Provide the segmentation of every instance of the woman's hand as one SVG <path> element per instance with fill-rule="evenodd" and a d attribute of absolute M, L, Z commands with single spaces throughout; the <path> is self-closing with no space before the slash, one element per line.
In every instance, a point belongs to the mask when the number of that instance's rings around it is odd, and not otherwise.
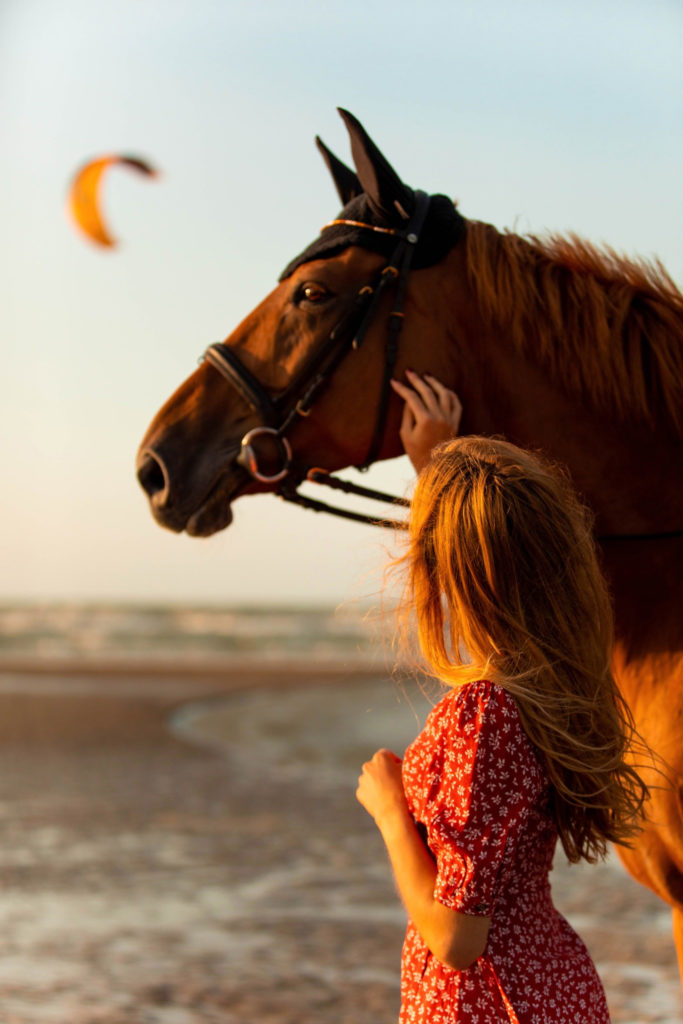
<path fill-rule="evenodd" d="M 397 812 L 402 815 L 409 813 L 402 782 L 401 759 L 388 749 L 381 749 L 375 753 L 372 759 L 363 765 L 363 771 L 360 777 L 356 794 L 358 800 L 379 826 Z"/>
<path fill-rule="evenodd" d="M 405 371 L 410 386 L 394 379 L 390 382 L 394 390 L 405 402 L 400 430 L 401 441 L 415 469 L 418 473 L 428 461 L 434 446 L 457 435 L 462 413 L 462 405 L 457 395 L 429 374 L 422 376 L 410 370 Z"/>
<path fill-rule="evenodd" d="M 434 897 L 437 873 L 437 866 L 410 813 L 403 789 L 400 758 L 387 749 L 381 749 L 363 767 L 356 795 L 359 801 L 373 817 L 380 830 L 388 851 L 399 892 L 409 915 L 432 954 L 449 967 L 456 970 L 464 970 L 470 967 L 485 950 L 491 919 L 464 914 L 447 907 Z"/>

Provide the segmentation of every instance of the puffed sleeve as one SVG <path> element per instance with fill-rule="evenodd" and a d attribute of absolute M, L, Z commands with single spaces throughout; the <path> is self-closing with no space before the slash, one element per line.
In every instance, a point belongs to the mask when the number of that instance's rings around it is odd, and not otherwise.
<path fill-rule="evenodd" d="M 440 755 L 435 761 L 424 808 L 428 843 L 438 865 L 434 896 L 447 907 L 467 914 L 491 916 L 495 908 L 497 894 L 505 876 L 504 865 L 508 862 L 533 806 L 544 787 L 544 777 L 532 748 L 523 730 L 514 700 L 499 686 L 485 681 L 468 685 L 454 694 L 439 729 Z"/>

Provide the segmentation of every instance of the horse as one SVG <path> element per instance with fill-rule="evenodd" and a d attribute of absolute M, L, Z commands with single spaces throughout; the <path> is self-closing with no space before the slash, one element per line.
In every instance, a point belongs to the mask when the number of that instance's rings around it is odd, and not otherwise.
<path fill-rule="evenodd" d="M 616 612 L 613 670 L 638 731 L 664 767 L 640 766 L 651 791 L 641 832 L 632 849 L 617 849 L 629 873 L 672 906 L 675 944 L 683 971 L 683 640 L 680 609 L 683 586 L 683 490 L 680 485 L 683 375 L 683 297 L 659 263 L 631 260 L 572 236 L 522 237 L 464 217 L 445 195 L 428 196 L 406 185 L 355 117 L 340 109 L 349 134 L 355 170 L 348 167 L 316 138 L 344 208 L 288 266 L 274 289 L 223 342 L 208 347 L 205 359 L 156 414 L 140 446 L 136 469 L 157 523 L 171 530 L 204 537 L 230 525 L 232 501 L 251 492 L 273 491 L 290 500 L 306 502 L 297 489 L 303 479 L 334 482 L 334 471 L 399 456 L 401 403 L 388 384 L 408 368 L 435 376 L 458 393 L 463 403 L 462 433 L 502 436 L 521 447 L 539 450 L 566 467 L 594 518 L 596 539 Z"/>

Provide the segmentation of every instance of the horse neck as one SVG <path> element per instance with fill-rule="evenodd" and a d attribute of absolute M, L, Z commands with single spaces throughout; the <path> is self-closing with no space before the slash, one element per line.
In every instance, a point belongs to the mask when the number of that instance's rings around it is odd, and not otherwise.
<path fill-rule="evenodd" d="M 683 640 L 680 607 L 683 594 L 681 564 L 682 539 L 620 540 L 624 535 L 644 535 L 683 529 L 683 501 L 678 474 L 671 469 L 680 462 L 680 444 L 665 433 L 646 429 L 643 424 L 623 423 L 594 412 L 576 397 L 565 394 L 534 364 L 510 356 L 502 338 L 497 339 L 502 351 L 495 351 L 485 386 L 490 409 L 495 411 L 495 431 L 524 448 L 539 449 L 568 468 L 578 493 L 593 512 L 602 565 L 608 579 L 614 603 L 618 638 L 627 661 L 670 649 L 673 637 L 680 646 Z M 472 432 L 481 432 L 476 424 Z"/>
<path fill-rule="evenodd" d="M 683 497 L 674 467 L 680 466 L 680 440 L 663 427 L 653 427 L 634 419 L 624 420 L 606 410 L 598 410 L 582 394 L 565 390 L 545 366 L 534 360 L 532 351 L 521 353 L 504 327 L 493 328 L 479 309 L 467 281 L 464 251 L 459 246 L 440 267 L 440 277 L 432 282 L 436 293 L 432 306 L 436 317 L 441 310 L 441 340 L 436 346 L 432 372 L 442 375 L 459 393 L 464 406 L 462 433 L 502 435 L 522 447 L 540 450 L 569 469 L 578 491 L 595 514 L 597 534 L 646 533 L 683 528 Z"/>

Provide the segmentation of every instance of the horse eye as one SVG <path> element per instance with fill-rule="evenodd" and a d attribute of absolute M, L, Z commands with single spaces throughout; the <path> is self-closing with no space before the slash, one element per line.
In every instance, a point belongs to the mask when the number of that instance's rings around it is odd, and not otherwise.
<path fill-rule="evenodd" d="M 329 296 L 329 292 L 319 284 L 308 282 L 301 286 L 298 293 L 298 297 L 299 301 L 304 300 L 308 302 L 315 303 L 322 301 Z"/>

